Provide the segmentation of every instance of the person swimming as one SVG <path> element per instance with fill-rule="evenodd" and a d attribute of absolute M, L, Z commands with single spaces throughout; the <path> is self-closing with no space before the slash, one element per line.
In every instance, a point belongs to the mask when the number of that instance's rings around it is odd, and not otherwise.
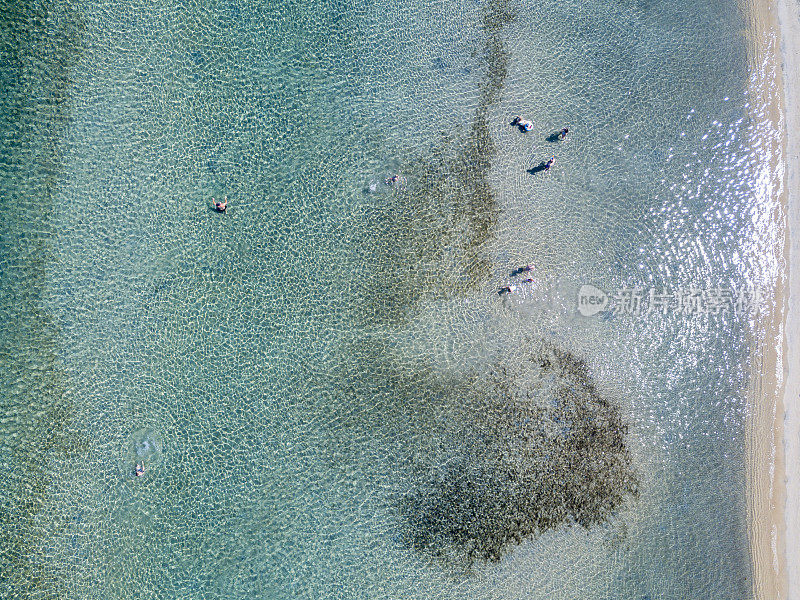
<path fill-rule="evenodd" d="M 385 182 L 386 185 L 390 185 L 399 181 L 400 177 L 398 173 L 386 179 Z"/>
<path fill-rule="evenodd" d="M 136 464 L 134 471 L 135 476 L 140 477 L 144 475 L 145 470 L 143 462 Z"/>
<path fill-rule="evenodd" d="M 216 202 L 213 197 L 212 200 L 211 198 L 213 204 L 216 211 L 222 213 L 226 212 L 228 201 L 227 197 L 225 197 L 224 201 L 220 202 Z"/>
<path fill-rule="evenodd" d="M 509 286 L 505 286 L 501 287 L 498 291 L 498 294 L 502 296 L 502 295 L 511 294 L 516 291 L 516 286 L 512 285 L 507 285 Z"/>
<path fill-rule="evenodd" d="M 564 140 L 567 136 L 569 132 L 569 128 L 565 127 L 558 134 L 558 139 L 560 140 Z"/>
<path fill-rule="evenodd" d="M 543 166 L 543 170 L 547 171 L 551 168 L 555 161 L 555 157 L 551 157 Z"/>
<path fill-rule="evenodd" d="M 533 127 L 533 123 L 531 121 L 524 119 L 520 116 L 516 116 L 512 122 L 512 126 L 518 126 L 521 130 L 526 131 L 531 131 Z"/>
<path fill-rule="evenodd" d="M 523 265 L 518 267 L 511 271 L 510 275 L 513 277 L 532 271 L 534 268 L 532 264 Z"/>

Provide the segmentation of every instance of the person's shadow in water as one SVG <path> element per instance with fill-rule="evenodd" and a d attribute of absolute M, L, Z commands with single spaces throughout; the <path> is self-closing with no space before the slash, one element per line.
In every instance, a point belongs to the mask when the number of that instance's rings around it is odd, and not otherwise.
<path fill-rule="evenodd" d="M 561 141 L 561 133 L 562 132 L 558 131 L 549 135 L 545 140 L 552 143 Z"/>
<path fill-rule="evenodd" d="M 548 168 L 545 161 L 542 161 L 540 164 L 527 170 L 528 173 L 533 175 L 539 173 L 539 172 L 543 172 L 548 170 Z"/>

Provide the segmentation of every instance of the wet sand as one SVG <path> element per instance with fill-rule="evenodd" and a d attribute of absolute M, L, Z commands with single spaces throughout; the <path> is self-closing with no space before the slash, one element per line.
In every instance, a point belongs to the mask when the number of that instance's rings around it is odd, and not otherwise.
<path fill-rule="evenodd" d="M 800 83 L 797 73 L 797 61 L 800 45 L 797 21 L 797 0 L 748 0 L 745 7 L 749 19 L 748 46 L 751 103 L 757 118 L 766 122 L 762 132 L 775 132 L 764 140 L 768 154 L 776 163 L 770 166 L 771 180 L 763 191 L 779 197 L 780 208 L 775 217 L 783 231 L 778 240 L 776 271 L 766 278 L 773 282 L 772 289 L 764 290 L 767 302 L 758 322 L 759 329 L 753 348 L 753 376 L 749 391 L 749 409 L 746 435 L 748 515 L 754 598 L 768 600 L 796 597 L 798 586 L 790 583 L 787 573 L 796 582 L 797 546 L 796 530 L 787 529 L 787 517 L 796 513 L 796 503 L 787 505 L 787 470 L 790 474 L 797 466 L 796 441 L 784 447 L 784 438 L 792 439 L 792 417 L 796 408 L 797 384 L 787 366 L 796 363 L 797 348 L 793 347 L 799 341 L 797 316 L 787 312 L 793 291 L 800 283 L 790 267 L 800 256 L 798 237 L 797 137 L 800 132 L 790 120 L 798 118 L 795 111 Z M 790 480 L 788 489 L 795 498 Z"/>

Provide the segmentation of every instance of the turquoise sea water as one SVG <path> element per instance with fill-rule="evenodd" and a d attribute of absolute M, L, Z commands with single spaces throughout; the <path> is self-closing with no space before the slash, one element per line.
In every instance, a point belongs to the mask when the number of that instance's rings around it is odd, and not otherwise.
<path fill-rule="evenodd" d="M 6 206 L 0 252 L 2 395 L 0 399 L 0 583 L 9 598 L 741 598 L 750 597 L 743 449 L 752 314 L 578 314 L 578 289 L 587 283 L 611 293 L 621 288 L 769 290 L 775 276 L 776 202 L 763 140 L 772 133 L 750 101 L 742 18 L 733 2 L 464 2 L 312 2 L 2 3 L 2 197 Z M 515 266 L 535 263 L 535 282 L 501 298 Z M 503 539 L 499 561 L 467 551 Z M 211 210 L 210 197 L 229 196 L 231 209 L 223 216 Z M 535 122 L 528 135 L 508 125 L 517 113 Z M 558 162 L 549 173 L 528 171 L 552 154 Z M 562 144 L 546 138 L 567 124 L 572 132 Z M 139 460 L 147 469 L 140 479 L 131 472 Z"/>

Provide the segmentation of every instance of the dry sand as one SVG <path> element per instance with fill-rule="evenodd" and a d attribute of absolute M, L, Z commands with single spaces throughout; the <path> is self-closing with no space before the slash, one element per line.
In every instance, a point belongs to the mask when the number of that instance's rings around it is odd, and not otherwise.
<path fill-rule="evenodd" d="M 776 179 L 766 191 L 779 197 L 781 210 L 775 216 L 784 233 L 778 253 L 782 258 L 773 290 L 765 290 L 769 301 L 760 321 L 760 331 L 753 349 L 753 376 L 749 392 L 749 416 L 747 426 L 747 476 L 748 514 L 754 597 L 760 600 L 799 599 L 797 533 L 797 402 L 800 377 L 797 369 L 800 346 L 800 326 L 798 310 L 792 311 L 788 297 L 799 298 L 800 276 L 790 265 L 800 265 L 800 224 L 798 174 L 798 109 L 800 46 L 800 7 L 797 0 L 747 0 L 746 13 L 749 17 L 748 52 L 751 76 L 751 103 L 758 118 L 764 118 L 775 135 L 768 136 L 769 156 L 778 157 L 770 170 Z"/>
<path fill-rule="evenodd" d="M 788 222 L 787 240 L 788 284 L 786 288 L 788 299 L 784 334 L 784 390 L 783 403 L 785 410 L 784 430 L 783 435 L 786 468 L 785 487 L 786 493 L 784 530 L 786 575 L 786 599 L 800 600 L 800 22 L 800 2 L 796 0 L 777 0 L 777 15 L 780 27 L 780 52 L 784 87 L 786 128 L 788 135 L 786 153 L 787 218 Z"/>

